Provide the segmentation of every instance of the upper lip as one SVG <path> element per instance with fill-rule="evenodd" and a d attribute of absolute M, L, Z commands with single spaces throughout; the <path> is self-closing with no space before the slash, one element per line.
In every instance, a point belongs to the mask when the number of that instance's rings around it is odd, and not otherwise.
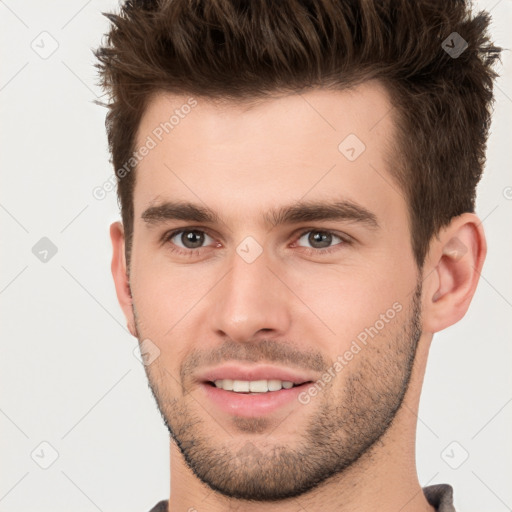
<path fill-rule="evenodd" d="M 244 366 L 232 364 L 228 364 L 205 371 L 197 375 L 197 379 L 202 382 L 212 382 L 225 379 L 250 381 L 265 380 L 273 380 L 289 381 L 296 385 L 315 380 L 312 376 L 292 369 L 268 365 L 248 366 Z"/>

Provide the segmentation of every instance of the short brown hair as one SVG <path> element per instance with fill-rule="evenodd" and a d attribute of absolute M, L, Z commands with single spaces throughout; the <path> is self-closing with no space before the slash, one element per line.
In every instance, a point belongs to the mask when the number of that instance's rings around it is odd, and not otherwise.
<path fill-rule="evenodd" d="M 155 93 L 164 92 L 193 95 L 207 99 L 240 102 L 307 90 L 316 87 L 342 89 L 374 78 L 386 86 L 394 107 L 393 117 L 397 130 L 396 145 L 403 164 L 389 170 L 403 191 L 408 203 L 412 247 L 418 267 L 422 267 L 432 237 L 455 216 L 474 211 L 477 184 L 482 174 L 493 99 L 494 63 L 502 50 L 492 44 L 487 33 L 490 17 L 484 10 L 474 15 L 465 0 L 361 0 L 357 1 L 331 0 L 127 0 L 117 14 L 105 13 L 112 24 L 104 45 L 95 50 L 101 83 L 109 95 L 106 125 L 114 169 L 119 169 L 131 159 L 142 114 Z M 118 180 L 118 195 L 126 239 L 126 257 L 129 265 L 133 234 L 133 195 L 136 176 L 135 169 Z"/>

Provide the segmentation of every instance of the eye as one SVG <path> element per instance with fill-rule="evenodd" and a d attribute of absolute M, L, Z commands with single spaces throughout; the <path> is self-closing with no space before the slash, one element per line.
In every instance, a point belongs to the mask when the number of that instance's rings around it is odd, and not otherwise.
<path fill-rule="evenodd" d="M 164 235 L 164 241 L 171 243 L 172 250 L 182 253 L 193 253 L 197 250 L 202 249 L 204 244 L 207 239 L 213 242 L 213 239 L 202 230 L 192 229 L 180 229 Z"/>
<path fill-rule="evenodd" d="M 302 232 L 296 243 L 300 243 L 302 239 L 313 247 L 306 247 L 306 252 L 313 254 L 329 253 L 340 248 L 338 246 L 350 243 L 350 240 L 344 238 L 330 231 L 320 230 L 311 230 Z M 334 246 L 331 244 L 337 240 Z"/>
<path fill-rule="evenodd" d="M 212 247 L 221 247 L 222 245 L 209 235 L 202 229 L 185 229 L 181 228 L 163 235 L 162 239 L 162 243 L 168 245 L 171 251 L 180 255 L 187 256 L 193 256 L 198 255 L 209 246 Z M 353 242 L 348 235 L 344 236 L 327 230 L 313 229 L 301 231 L 298 239 L 292 245 L 292 247 L 300 246 L 302 251 L 311 256 L 325 255 L 335 251 L 341 250 L 345 245 L 349 245 Z M 302 245 L 304 242 L 310 244 L 310 248 Z"/>

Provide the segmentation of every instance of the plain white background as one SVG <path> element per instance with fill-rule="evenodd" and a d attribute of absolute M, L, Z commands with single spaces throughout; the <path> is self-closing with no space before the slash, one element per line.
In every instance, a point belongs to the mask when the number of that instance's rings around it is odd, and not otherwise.
<path fill-rule="evenodd" d="M 134 354 L 138 343 L 128 332 L 115 295 L 110 269 L 111 248 L 108 232 L 109 224 L 120 217 L 114 191 L 101 201 L 94 198 L 91 190 L 112 177 L 104 126 L 105 110 L 92 102 L 100 95 L 91 49 L 98 46 L 109 25 L 100 12 L 117 8 L 114 0 L 0 1 L 0 33 L 2 64 L 0 71 L 1 167 L 0 213 L 1 227 L 0 304 L 2 309 L 0 375 L 0 512 L 117 511 L 145 512 L 169 493 L 169 438 L 147 385 L 144 369 Z M 479 187 L 477 212 L 483 220 L 490 249 L 479 286 L 467 316 L 459 323 L 434 337 L 418 418 L 417 461 L 421 484 L 450 483 L 454 488 L 457 512 L 512 510 L 512 392 L 510 367 L 512 348 L 512 246 L 510 230 L 512 215 L 512 176 L 510 172 L 510 124 L 512 116 L 511 58 L 505 51 L 496 90 L 496 104 L 484 177 Z M 512 1 L 478 1 L 475 7 L 491 10 L 493 17 L 492 38 L 502 47 L 511 48 Z"/>

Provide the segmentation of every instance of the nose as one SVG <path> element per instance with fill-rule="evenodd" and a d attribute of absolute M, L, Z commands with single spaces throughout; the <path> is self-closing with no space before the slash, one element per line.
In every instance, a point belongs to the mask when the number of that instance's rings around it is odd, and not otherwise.
<path fill-rule="evenodd" d="M 262 335 L 282 336 L 289 330 L 291 322 L 291 309 L 293 302 L 290 291 L 276 276 L 277 272 L 271 268 L 270 262 L 264 252 L 254 261 L 249 263 L 237 254 L 233 254 L 231 269 L 215 288 L 215 292 L 212 297 L 213 305 L 209 319 L 216 334 L 222 336 L 226 336 L 234 341 L 245 342 Z"/>

